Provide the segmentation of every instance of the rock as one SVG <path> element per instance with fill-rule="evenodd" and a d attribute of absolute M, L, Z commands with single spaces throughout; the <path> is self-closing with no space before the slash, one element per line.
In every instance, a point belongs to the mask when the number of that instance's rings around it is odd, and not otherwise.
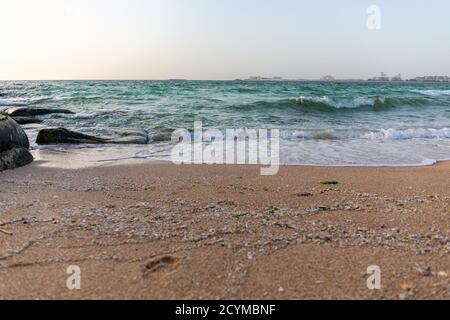
<path fill-rule="evenodd" d="M 29 124 L 38 124 L 42 123 L 42 120 L 33 117 L 23 116 L 15 116 L 17 117 L 13 117 L 13 118 L 17 123 L 22 125 Z"/>
<path fill-rule="evenodd" d="M 0 171 L 11 169 L 29 164 L 33 161 L 33 157 L 28 150 L 29 146 L 28 138 L 24 131 L 15 121 L 8 117 L 0 115 Z"/>
<path fill-rule="evenodd" d="M 66 114 L 75 114 L 72 111 L 64 109 L 40 108 L 42 107 L 13 107 L 5 109 L 2 113 L 5 115 L 13 117 L 29 116 L 33 116 L 51 114 L 59 113 Z"/>
<path fill-rule="evenodd" d="M 30 152 L 26 148 L 20 147 L 12 147 L 14 148 L 1 152 L 0 153 L 0 172 L 4 170 L 8 170 L 27 165 L 33 161 L 33 158 Z"/>
<path fill-rule="evenodd" d="M 147 134 L 129 131 L 122 133 L 115 132 L 122 136 L 109 138 L 105 137 L 99 137 L 88 135 L 62 128 L 55 128 L 53 129 L 44 129 L 39 131 L 37 138 L 36 143 L 40 145 L 53 144 L 148 144 L 149 139 Z"/>
<path fill-rule="evenodd" d="M 88 135 L 76 132 L 63 128 L 57 128 L 55 129 L 44 129 L 39 131 L 36 141 L 36 143 L 41 145 L 50 144 L 102 144 L 106 142 L 103 139 Z"/>
<path fill-rule="evenodd" d="M 28 138 L 26 134 L 22 128 L 12 119 L 8 117 L 0 115 L 0 152 L 8 150 L 14 147 L 22 147 L 28 150 L 29 146 Z"/>

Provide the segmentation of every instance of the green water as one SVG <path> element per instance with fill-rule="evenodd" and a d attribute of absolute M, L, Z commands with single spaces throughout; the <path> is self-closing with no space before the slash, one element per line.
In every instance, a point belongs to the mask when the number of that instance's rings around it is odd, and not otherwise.
<path fill-rule="evenodd" d="M 193 121 L 202 121 L 204 127 L 225 128 L 280 128 L 282 138 L 281 149 L 282 161 L 291 164 L 340 165 L 428 164 L 434 161 L 450 158 L 450 84 L 386 83 L 249 82 L 241 81 L 67 81 L 55 82 L 37 81 L 33 82 L 0 82 L 0 106 L 17 105 L 31 105 L 70 109 L 77 114 L 44 116 L 46 127 L 61 126 L 89 133 L 104 132 L 112 128 L 141 128 L 149 131 L 151 155 L 158 156 L 158 147 L 168 144 L 173 130 L 177 128 L 193 128 Z M 34 139 L 37 129 L 29 129 L 30 140 Z"/>

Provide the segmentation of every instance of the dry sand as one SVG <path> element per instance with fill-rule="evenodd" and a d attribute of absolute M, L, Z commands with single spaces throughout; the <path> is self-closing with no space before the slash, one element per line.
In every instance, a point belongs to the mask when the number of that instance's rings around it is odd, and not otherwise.
<path fill-rule="evenodd" d="M 77 169 L 44 168 L 38 161 L 29 166 L 0 174 L 0 298 L 7 299 L 433 299 L 450 299 L 450 211 L 450 163 L 442 163 L 431 167 L 409 168 L 327 168 L 283 167 L 278 175 L 271 177 L 259 176 L 259 167 L 245 166 L 180 166 L 150 163 Z M 371 265 L 379 265 L 382 273 L 382 290 L 368 290 L 366 268 Z M 68 290 L 66 286 L 67 268 L 70 264 L 81 267 L 81 290 Z M 321 180 L 338 180 L 339 185 L 320 185 Z"/>

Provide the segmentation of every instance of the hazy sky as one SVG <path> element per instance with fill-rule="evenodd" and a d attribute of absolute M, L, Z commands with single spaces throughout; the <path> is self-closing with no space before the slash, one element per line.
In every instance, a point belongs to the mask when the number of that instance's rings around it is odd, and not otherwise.
<path fill-rule="evenodd" d="M 245 78 L 251 75 L 280 76 L 287 78 L 317 78 L 327 74 L 342 78 L 366 78 L 382 71 L 392 74 L 400 72 L 406 77 L 428 74 L 450 74 L 450 0 L 308 0 L 48 0 L 0 0 L 0 79 L 157 79 L 178 78 L 201 79 L 224 79 Z M 369 30 L 367 26 L 367 8 L 374 4 L 381 8 L 381 30 Z"/>

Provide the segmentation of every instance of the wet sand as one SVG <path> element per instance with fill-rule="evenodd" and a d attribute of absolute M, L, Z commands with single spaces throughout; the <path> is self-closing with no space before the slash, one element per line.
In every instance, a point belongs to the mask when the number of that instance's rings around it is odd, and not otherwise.
<path fill-rule="evenodd" d="M 450 163 L 443 163 L 430 167 L 408 168 L 336 168 L 282 167 L 278 175 L 271 177 L 260 176 L 259 166 L 179 166 L 137 160 L 132 164 L 75 169 L 53 167 L 40 160 L 27 167 L 0 173 L 0 298 L 5 299 L 450 299 Z M 381 268 L 382 290 L 369 290 L 366 285 L 367 267 L 376 264 Z M 77 264 L 81 269 L 81 290 L 68 290 L 66 268 Z M 320 185 L 322 180 L 337 180 L 339 185 Z"/>

